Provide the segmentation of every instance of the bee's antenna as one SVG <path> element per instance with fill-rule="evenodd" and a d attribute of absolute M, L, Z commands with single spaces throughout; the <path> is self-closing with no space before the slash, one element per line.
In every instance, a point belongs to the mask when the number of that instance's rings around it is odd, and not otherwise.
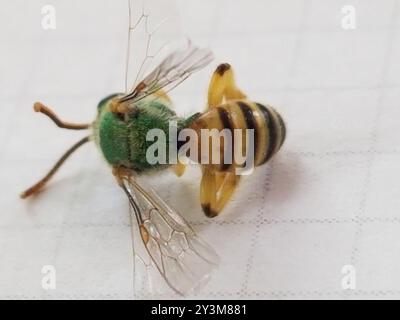
<path fill-rule="evenodd" d="M 65 122 L 59 119 L 55 113 L 50 109 L 41 103 L 37 101 L 34 105 L 34 111 L 42 113 L 49 117 L 58 127 L 66 129 L 77 130 L 82 130 L 90 128 L 90 124 L 75 124 L 67 122 Z"/>
<path fill-rule="evenodd" d="M 90 137 L 86 137 L 81 140 L 72 146 L 61 158 L 50 171 L 46 176 L 33 186 L 22 193 L 20 196 L 23 199 L 25 199 L 32 195 L 33 195 L 39 192 L 54 175 L 67 159 L 80 147 L 86 143 L 90 141 Z"/>

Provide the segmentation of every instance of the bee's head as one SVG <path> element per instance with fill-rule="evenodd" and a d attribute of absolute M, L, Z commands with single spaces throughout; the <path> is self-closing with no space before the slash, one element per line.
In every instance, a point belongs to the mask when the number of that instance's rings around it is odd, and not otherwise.
<path fill-rule="evenodd" d="M 116 94 L 112 94 L 102 99 L 98 104 L 97 108 L 99 113 L 101 113 L 104 109 L 109 103 L 113 104 L 118 101 L 117 97 L 121 95 L 121 93 L 114 93 Z"/>

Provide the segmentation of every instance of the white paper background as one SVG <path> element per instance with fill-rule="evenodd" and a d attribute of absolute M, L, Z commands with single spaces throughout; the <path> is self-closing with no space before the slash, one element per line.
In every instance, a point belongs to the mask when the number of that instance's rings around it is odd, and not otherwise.
<path fill-rule="evenodd" d="M 162 196 L 187 216 L 201 235 L 214 245 L 221 257 L 221 266 L 210 283 L 197 297 L 213 298 L 400 298 L 400 184 L 400 107 L 400 4 L 397 0 L 344 1 L 290 0 L 272 1 L 252 0 L 222 1 L 179 1 L 183 31 L 200 44 L 208 44 L 217 55 L 214 64 L 184 83 L 173 95 L 179 113 L 187 115 L 204 107 L 209 77 L 219 62 L 231 62 L 240 85 L 250 98 L 276 106 L 288 123 L 287 143 L 271 164 L 260 168 L 243 182 L 233 200 L 220 217 L 210 221 L 202 215 L 198 199 L 200 171 L 191 167 L 186 175 L 179 179 L 168 173 L 151 180 Z M 127 202 L 94 146 L 85 146 L 60 172 L 44 194 L 36 199 L 24 202 L 17 195 L 44 173 L 68 146 L 75 142 L 83 134 L 59 130 L 44 117 L 32 112 L 32 102 L 39 100 L 53 107 L 62 118 L 79 122 L 91 121 L 95 115 L 97 102 L 107 94 L 123 90 L 127 19 L 127 1 L 2 1 L 0 15 L 0 99 L 2 113 L 0 119 L 0 209 L 0 298 L 111 298 L 115 299 L 132 298 L 132 257 Z M 41 28 L 41 7 L 46 4 L 53 4 L 57 11 L 57 30 L 45 31 Z M 43 265 L 55 265 L 57 272 L 57 290 L 48 291 L 41 288 Z M 356 10 L 356 30 L 344 30 L 341 25 L 342 5 L 353 5 Z M 341 268 L 349 263 L 356 267 L 356 290 L 343 290 Z"/>

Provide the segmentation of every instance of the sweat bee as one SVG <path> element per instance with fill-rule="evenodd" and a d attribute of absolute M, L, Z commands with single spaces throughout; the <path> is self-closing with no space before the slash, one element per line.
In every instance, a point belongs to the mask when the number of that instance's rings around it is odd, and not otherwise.
<path fill-rule="evenodd" d="M 146 269 L 150 267 L 156 270 L 168 286 L 177 293 L 184 295 L 201 285 L 209 279 L 212 271 L 219 263 L 219 257 L 210 246 L 197 236 L 191 227 L 180 214 L 161 199 L 153 189 L 141 181 L 140 177 L 155 170 L 160 170 L 172 167 L 178 177 L 184 173 L 185 164 L 179 161 L 175 164 L 149 162 L 146 154 L 152 143 L 146 138 L 148 130 L 159 129 L 169 136 L 169 126 L 172 121 L 177 124 L 177 132 L 187 129 L 192 130 L 201 138 L 201 131 L 206 129 L 231 132 L 249 130 L 253 131 L 253 162 L 255 166 L 263 165 L 281 148 L 286 136 L 285 124 L 275 109 L 249 100 L 235 83 L 232 67 L 226 63 L 219 65 L 212 76 L 209 86 L 207 106 L 206 110 L 187 117 L 179 117 L 173 110 L 168 92 L 184 81 L 192 74 L 202 69 L 213 60 L 212 51 L 189 44 L 186 48 L 172 52 L 152 71 L 138 81 L 133 90 L 112 94 L 100 101 L 97 107 L 97 117 L 93 123 L 83 124 L 70 123 L 62 120 L 48 107 L 39 102 L 34 104 L 34 110 L 48 116 L 58 127 L 73 130 L 90 130 L 90 134 L 79 141 L 66 152 L 45 177 L 21 194 L 21 198 L 25 199 L 40 192 L 63 164 L 75 151 L 88 142 L 95 142 L 106 161 L 111 168 L 118 184 L 126 195 L 130 203 L 133 240 L 135 244 L 135 257 L 141 260 Z M 200 200 L 203 211 L 209 217 L 215 217 L 221 212 L 237 187 L 240 177 L 235 170 L 244 163 L 225 161 L 227 143 L 223 138 L 223 143 L 216 149 L 211 146 L 212 153 L 220 153 L 221 163 L 203 164 L 201 151 L 196 157 L 187 156 L 193 161 L 201 164 L 202 178 L 200 185 Z M 230 151 L 237 148 L 246 149 L 248 142 L 231 135 Z M 130 31 L 132 27 L 130 18 Z"/>

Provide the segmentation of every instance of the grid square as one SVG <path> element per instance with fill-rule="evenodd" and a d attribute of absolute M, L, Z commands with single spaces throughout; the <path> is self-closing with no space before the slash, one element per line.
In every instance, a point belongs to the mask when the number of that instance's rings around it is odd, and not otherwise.
<path fill-rule="evenodd" d="M 13 117 L 14 111 L 17 107 L 17 102 L 11 99 L 0 99 L 0 102 L 6 106 L 8 106 L 2 109 L 2 117 L 0 117 L 0 145 L 3 151 L 7 150 L 8 149 L 12 149 L 9 147 L 10 143 L 10 134 L 15 128 L 15 122 L 11 122 L 9 119 Z M 3 156 L 4 158 L 4 153 Z"/>
<path fill-rule="evenodd" d="M 297 35 L 292 34 L 272 34 L 267 36 L 263 35 L 248 37 L 244 37 L 239 45 L 235 37 L 229 37 L 220 39 L 216 39 L 215 43 L 212 43 L 213 51 L 218 59 L 218 62 L 229 62 L 234 69 L 238 85 L 251 99 L 254 92 L 264 92 L 264 100 L 269 90 L 281 88 L 290 81 L 291 62 L 293 58 L 293 51 L 295 48 Z M 261 52 L 257 56 L 254 52 Z M 252 59 L 248 59 L 249 56 L 254 56 Z"/>
<path fill-rule="evenodd" d="M 282 224 L 264 224 L 260 227 L 259 240 L 255 250 L 251 273 L 248 284 L 248 291 L 253 292 L 283 291 L 293 294 L 310 291 L 333 292 L 341 290 L 341 270 L 344 265 L 348 264 L 355 225 L 351 223 L 330 224 L 326 223 L 312 223 L 296 225 L 280 223 Z"/>
<path fill-rule="evenodd" d="M 302 36 L 300 48 L 297 58 L 297 63 L 294 69 L 291 86 L 296 87 L 341 87 L 373 87 L 379 85 L 381 77 L 382 64 L 385 59 L 386 43 L 387 39 L 380 33 L 363 33 L 356 30 L 353 32 L 347 32 L 344 30 L 338 32 L 313 34 L 309 33 Z"/>
<path fill-rule="evenodd" d="M 400 33 L 396 32 L 392 41 L 392 48 L 391 55 L 389 58 L 392 62 L 389 68 L 387 68 L 386 82 L 391 85 L 400 85 L 400 81 L 399 77 L 400 71 L 400 63 L 398 62 L 398 58 L 400 55 Z M 400 18 L 398 18 L 398 24 L 397 29 L 400 25 Z M 397 15 L 400 17 L 400 14 Z"/>
<path fill-rule="evenodd" d="M 366 173 L 367 164 L 365 156 L 353 155 L 336 155 L 308 157 L 297 154 L 282 153 L 279 160 L 273 168 L 271 185 L 266 198 L 266 207 L 263 213 L 263 219 L 281 219 L 285 220 L 298 219 L 320 219 L 324 220 L 351 219 L 358 210 L 362 195 L 361 192 Z"/>
<path fill-rule="evenodd" d="M 327 152 L 351 152 L 366 151 L 370 149 L 371 145 L 371 134 L 375 123 L 379 93 L 375 90 L 323 91 L 316 91 L 294 92 L 289 95 L 287 105 L 282 106 L 283 117 L 285 118 L 287 127 L 287 140 L 284 149 L 299 152 L 312 152 L 320 154 Z"/>
<path fill-rule="evenodd" d="M 25 93 L 30 84 L 28 79 L 32 73 L 35 73 L 37 66 L 37 55 L 35 54 L 36 50 L 31 49 L 36 47 L 29 43 L 25 43 L 21 45 L 20 43 L 7 43 L 7 50 L 3 50 L 2 54 L 2 58 L 0 61 L 0 68 L 3 74 L 7 75 L 1 83 L 0 90 L 0 96 L 3 104 L 4 102 L 4 98 L 10 99 L 11 98 L 20 102 L 22 98 L 21 93 Z M 12 110 L 16 110 L 9 104 L 6 109 L 3 105 L 2 112 L 7 109 Z M 9 119 L 9 117 L 4 117 L 4 119 Z"/>
<path fill-rule="evenodd" d="M 400 132 L 398 129 L 400 126 L 400 113 L 399 106 L 398 102 L 400 101 L 400 91 L 397 87 L 392 89 L 386 89 L 382 91 L 382 97 L 380 107 L 379 117 L 379 121 L 377 129 L 377 150 L 385 152 L 390 152 L 394 150 L 400 150 Z"/>
<path fill-rule="evenodd" d="M 398 240 L 398 236 L 400 231 L 400 224 L 388 222 L 369 222 L 364 224 L 358 246 L 359 252 L 356 263 L 356 288 L 362 292 L 388 292 L 393 291 L 392 296 L 399 297 L 400 277 L 398 271 L 400 267 L 400 245 Z"/>
<path fill-rule="evenodd" d="M 62 294 L 76 296 L 107 294 L 111 295 L 116 293 L 120 296 L 125 296 L 133 293 L 133 259 L 131 233 L 129 226 L 125 228 L 103 227 L 78 227 L 76 228 L 64 228 L 56 253 L 57 283 L 57 291 L 55 295 Z"/>
<path fill-rule="evenodd" d="M 92 95 L 100 101 L 103 97 L 116 91 L 118 92 L 123 89 L 123 76 L 122 72 L 118 87 L 108 79 L 114 80 L 114 71 L 123 71 L 123 62 L 124 52 L 118 39 L 110 40 L 107 46 L 104 45 L 104 40 L 100 41 L 81 41 L 78 47 L 75 42 L 64 42 L 57 39 L 56 40 L 42 45 L 42 53 L 36 64 L 44 66 L 36 71 L 32 76 L 31 82 L 28 91 L 29 94 L 34 94 L 39 97 L 50 94 L 55 95 L 65 95 L 74 96 L 88 94 Z M 102 70 L 102 76 L 92 76 L 98 74 Z M 66 83 L 68 83 L 68 87 L 64 87 Z M 91 107 L 95 109 L 96 105 Z"/>
<path fill-rule="evenodd" d="M 378 155 L 374 160 L 371 170 L 370 186 L 369 187 L 365 205 L 365 216 L 370 217 L 389 218 L 398 216 L 398 209 L 400 206 L 400 186 L 398 182 L 400 177 L 400 154 L 394 154 L 392 155 Z"/>
<path fill-rule="evenodd" d="M 14 297 L 38 298 L 47 292 L 41 287 L 43 275 L 42 270 L 43 266 L 48 265 L 55 265 L 54 253 L 58 229 L 45 229 L 17 227 L 2 228 L 0 240 L 0 257 L 2 262 L 0 265 L 0 298 Z"/>
<path fill-rule="evenodd" d="M 219 18 L 219 32 L 225 34 L 242 34 L 252 35 L 256 33 L 264 34 L 268 32 L 276 33 L 279 32 L 291 32 L 297 29 L 303 17 L 303 11 L 304 1 L 298 0 L 285 0 L 277 2 L 271 2 L 252 0 L 240 0 L 235 2 L 235 6 L 228 0 L 221 2 L 221 9 L 223 13 Z M 234 10 L 240 6 L 240 11 Z"/>

